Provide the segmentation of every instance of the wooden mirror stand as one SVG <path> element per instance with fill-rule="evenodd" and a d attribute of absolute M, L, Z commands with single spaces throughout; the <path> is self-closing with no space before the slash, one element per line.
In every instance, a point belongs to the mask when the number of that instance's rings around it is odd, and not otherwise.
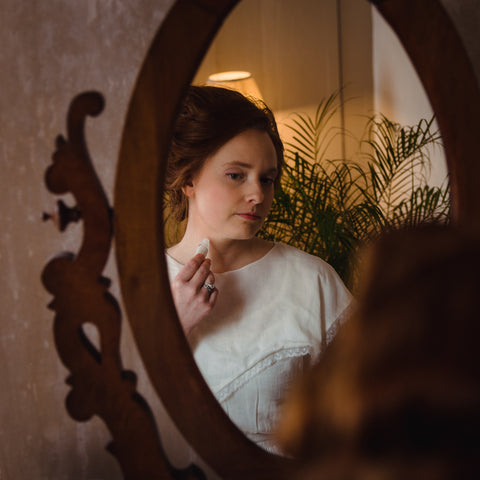
<path fill-rule="evenodd" d="M 138 78 L 126 118 L 116 179 L 114 217 L 90 163 L 83 133 L 86 115 L 98 115 L 103 108 L 101 96 L 92 92 L 81 95 L 72 102 L 68 119 L 68 139 L 58 138 L 53 164 L 47 172 L 47 186 L 55 194 L 74 193 L 84 224 L 84 241 L 78 254 L 55 259 L 46 266 L 43 275 L 44 286 L 56 297 L 50 306 L 55 312 L 55 340 L 61 359 L 71 372 L 69 380 L 72 390 L 67 399 L 68 412 L 77 420 L 86 420 L 96 413 L 104 420 L 114 439 L 109 448 L 119 461 L 126 478 L 202 478 L 202 472 L 195 468 L 175 470 L 162 451 L 151 412 L 135 390 L 134 374 L 123 371 L 119 354 L 120 314 L 115 301 L 108 293 L 108 284 L 102 273 L 110 248 L 113 226 L 123 299 L 135 339 L 152 383 L 170 415 L 184 436 L 197 452 L 223 479 L 265 479 L 292 478 L 296 462 L 267 453 L 252 443 L 234 426 L 215 399 L 199 372 L 178 321 L 170 292 L 164 256 L 162 204 L 164 171 L 172 123 L 185 92 L 218 29 L 238 0 L 177 0 L 162 24 L 150 48 Z M 480 163 L 476 161 L 480 145 L 480 97 L 479 86 L 457 32 L 439 0 L 378 0 L 372 2 L 397 34 L 415 66 L 435 112 L 444 142 L 452 190 L 453 218 L 456 223 L 475 224 L 480 216 Z M 100 349 L 95 348 L 82 330 L 86 322 L 95 324 L 100 333 Z"/>

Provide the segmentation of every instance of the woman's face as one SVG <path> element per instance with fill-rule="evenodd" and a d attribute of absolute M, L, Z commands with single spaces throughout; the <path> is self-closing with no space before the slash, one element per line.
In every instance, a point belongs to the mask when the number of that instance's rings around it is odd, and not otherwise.
<path fill-rule="evenodd" d="M 274 181 L 277 175 L 277 158 L 275 149 L 269 135 L 265 132 L 251 129 L 239 134 L 226 143 L 214 154 L 207 159 L 200 171 L 185 188 L 185 193 L 189 199 L 189 225 L 196 229 L 201 236 L 215 240 L 229 239 L 242 240 L 252 238 L 261 227 L 270 209 L 274 193 Z"/>

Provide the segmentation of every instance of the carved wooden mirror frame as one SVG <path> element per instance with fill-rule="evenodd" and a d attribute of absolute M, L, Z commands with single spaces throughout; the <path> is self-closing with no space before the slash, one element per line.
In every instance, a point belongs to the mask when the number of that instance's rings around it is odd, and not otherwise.
<path fill-rule="evenodd" d="M 296 462 L 269 454 L 252 443 L 233 425 L 215 399 L 199 372 L 178 321 L 170 292 L 164 254 L 162 203 L 164 170 L 172 123 L 183 95 L 220 25 L 239 0 L 177 0 L 159 29 L 141 69 L 130 104 L 124 130 L 116 178 L 114 219 L 90 164 L 83 134 L 85 116 L 99 114 L 103 108 L 101 96 L 92 92 L 79 96 L 72 102 L 68 120 L 68 141 L 59 137 L 53 163 L 47 172 L 47 186 L 55 193 L 73 192 L 84 221 L 84 242 L 78 255 L 58 258 L 48 264 L 43 273 L 44 285 L 56 296 L 50 307 L 55 310 L 55 340 L 61 359 L 73 374 L 68 379 L 73 388 L 67 399 L 68 412 L 77 420 L 86 420 L 96 413 L 104 419 L 113 436 L 109 449 L 117 456 L 126 478 L 202 478 L 202 473 L 194 468 L 179 472 L 171 466 L 162 451 L 149 411 L 136 393 L 133 376 L 122 370 L 118 349 L 119 335 L 119 311 L 113 298 L 108 295 L 107 284 L 101 275 L 110 249 L 112 224 L 115 228 L 116 248 L 123 298 L 135 339 L 153 385 L 173 420 L 194 449 L 222 478 L 240 479 L 251 478 L 290 478 Z M 467 55 L 452 23 L 439 0 L 371 0 L 397 34 L 418 72 L 437 117 L 445 147 L 452 190 L 453 218 L 456 223 L 478 222 L 480 210 L 480 162 L 476 162 L 480 146 L 480 97 L 479 86 Z M 82 327 L 88 320 L 100 330 L 100 349 L 95 349 L 83 333 Z M 92 316 L 90 310 L 94 297 L 105 305 Z"/>

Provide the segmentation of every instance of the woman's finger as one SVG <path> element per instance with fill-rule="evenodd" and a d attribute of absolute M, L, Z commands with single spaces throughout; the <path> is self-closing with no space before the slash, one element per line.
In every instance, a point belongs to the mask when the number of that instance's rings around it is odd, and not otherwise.
<path fill-rule="evenodd" d="M 183 282 L 187 282 L 191 280 L 205 262 L 210 262 L 210 259 L 205 259 L 204 255 L 199 253 L 187 262 L 177 275 L 178 279 Z M 207 273 L 209 270 L 209 264 L 208 266 Z"/>
<path fill-rule="evenodd" d="M 215 287 L 213 291 L 211 293 L 208 299 L 208 302 L 210 306 L 212 309 L 215 304 L 218 294 L 218 289 Z"/>
<path fill-rule="evenodd" d="M 214 285 L 215 283 L 215 278 L 213 272 L 209 271 L 209 272 L 204 282 L 205 283 L 209 283 L 207 284 Z"/>
<path fill-rule="evenodd" d="M 211 295 L 215 287 L 215 278 L 212 272 L 210 271 L 209 271 L 207 276 L 202 284 L 202 286 L 204 289 L 204 293 L 207 298 Z"/>
<path fill-rule="evenodd" d="M 189 281 L 199 289 L 201 288 L 210 276 L 214 276 L 210 269 L 211 267 L 211 263 L 210 259 L 206 259 L 199 267 L 192 277 Z"/>

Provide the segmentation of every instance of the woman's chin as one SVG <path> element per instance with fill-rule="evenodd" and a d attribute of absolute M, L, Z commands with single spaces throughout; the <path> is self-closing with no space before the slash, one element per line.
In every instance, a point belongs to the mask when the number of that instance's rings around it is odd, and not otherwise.
<path fill-rule="evenodd" d="M 250 240 L 255 237 L 258 232 L 260 229 L 259 228 L 255 228 L 255 229 L 244 230 L 244 231 L 232 233 L 229 237 L 232 240 L 240 240 L 244 241 L 246 240 Z"/>

